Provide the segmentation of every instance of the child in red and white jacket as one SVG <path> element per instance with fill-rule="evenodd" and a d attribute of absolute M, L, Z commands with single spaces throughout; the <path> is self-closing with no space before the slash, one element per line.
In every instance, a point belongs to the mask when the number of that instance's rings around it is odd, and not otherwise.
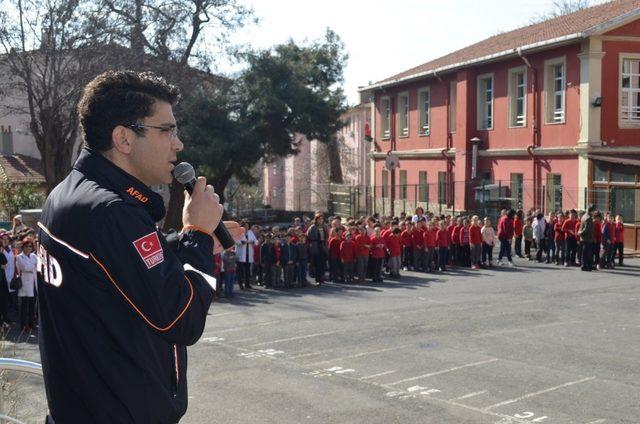
<path fill-rule="evenodd" d="M 622 215 L 617 215 L 615 219 L 616 219 L 615 226 L 615 233 L 614 237 L 615 241 L 614 246 L 613 257 L 615 258 L 616 252 L 618 255 L 618 265 L 623 266 L 624 241 L 624 224 Z"/>
<path fill-rule="evenodd" d="M 386 247 L 388 251 L 389 257 L 389 269 L 390 277 L 395 278 L 400 277 L 401 257 L 401 232 L 400 228 L 394 228 L 391 233 L 386 239 Z"/>

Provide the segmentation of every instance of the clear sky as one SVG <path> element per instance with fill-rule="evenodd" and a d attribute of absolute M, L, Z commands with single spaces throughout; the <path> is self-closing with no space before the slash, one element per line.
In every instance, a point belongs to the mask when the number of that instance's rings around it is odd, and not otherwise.
<path fill-rule="evenodd" d="M 359 102 L 358 87 L 375 82 L 493 35 L 527 25 L 532 17 L 545 13 L 552 8 L 553 0 L 393 0 L 385 2 L 353 0 L 237 0 L 253 7 L 261 21 L 258 25 L 242 29 L 231 39 L 236 42 L 247 43 L 256 48 L 265 48 L 292 38 L 297 42 L 322 37 L 327 26 L 339 34 L 345 44 L 349 59 L 345 74 L 345 92 L 351 105 Z M 593 4 L 603 1 L 593 0 Z"/>

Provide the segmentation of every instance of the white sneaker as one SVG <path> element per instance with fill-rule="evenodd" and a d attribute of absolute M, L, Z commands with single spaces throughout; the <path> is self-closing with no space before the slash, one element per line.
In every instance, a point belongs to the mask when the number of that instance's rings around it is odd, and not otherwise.
<path fill-rule="evenodd" d="M 508 263 L 510 267 L 515 267 L 515 264 L 511 261 L 508 262 Z"/>
<path fill-rule="evenodd" d="M 497 262 L 497 265 L 500 266 L 504 266 L 505 264 L 504 262 L 500 260 L 500 261 Z"/>

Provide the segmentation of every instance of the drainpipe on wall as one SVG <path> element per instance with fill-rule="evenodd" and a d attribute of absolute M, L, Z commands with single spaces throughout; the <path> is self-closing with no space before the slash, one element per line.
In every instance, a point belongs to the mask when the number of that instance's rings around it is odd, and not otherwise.
<path fill-rule="evenodd" d="M 523 54 L 521 48 L 517 48 L 517 53 L 531 71 L 532 73 L 532 93 L 533 97 L 532 126 L 532 137 L 531 144 L 527 148 L 527 152 L 532 160 L 533 170 L 534 207 L 537 208 L 539 206 L 541 201 L 538 188 L 538 181 L 540 177 L 538 169 L 538 162 L 532 150 L 539 146 L 540 140 L 540 135 L 538 115 L 538 107 L 539 105 L 537 83 L 537 69 L 531 65 L 530 61 Z"/>
<path fill-rule="evenodd" d="M 445 84 L 441 77 L 438 75 L 437 71 L 434 71 L 434 75 L 438 80 L 445 90 L 446 95 L 445 98 L 445 103 L 446 135 L 446 146 L 441 153 L 446 160 L 446 183 L 449 188 L 447 191 L 447 203 L 452 204 L 454 200 L 452 197 L 454 183 L 452 176 L 453 168 L 452 159 L 445 154 L 452 148 L 452 135 L 450 129 L 450 85 Z"/>

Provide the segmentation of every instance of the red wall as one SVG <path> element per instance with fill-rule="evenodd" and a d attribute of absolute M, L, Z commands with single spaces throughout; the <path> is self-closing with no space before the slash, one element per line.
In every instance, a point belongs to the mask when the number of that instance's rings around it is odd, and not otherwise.
<path fill-rule="evenodd" d="M 620 73 L 620 64 L 619 62 L 621 53 L 640 53 L 640 43 L 636 42 L 618 41 L 603 41 L 603 49 L 605 53 L 602 63 L 602 96 L 601 119 L 601 139 L 609 146 L 636 146 L 640 145 L 640 128 L 636 129 L 618 128 L 619 99 Z M 640 23 L 636 23 L 632 26 L 630 25 L 614 30 L 617 32 L 634 27 L 636 35 L 640 34 Z"/>

